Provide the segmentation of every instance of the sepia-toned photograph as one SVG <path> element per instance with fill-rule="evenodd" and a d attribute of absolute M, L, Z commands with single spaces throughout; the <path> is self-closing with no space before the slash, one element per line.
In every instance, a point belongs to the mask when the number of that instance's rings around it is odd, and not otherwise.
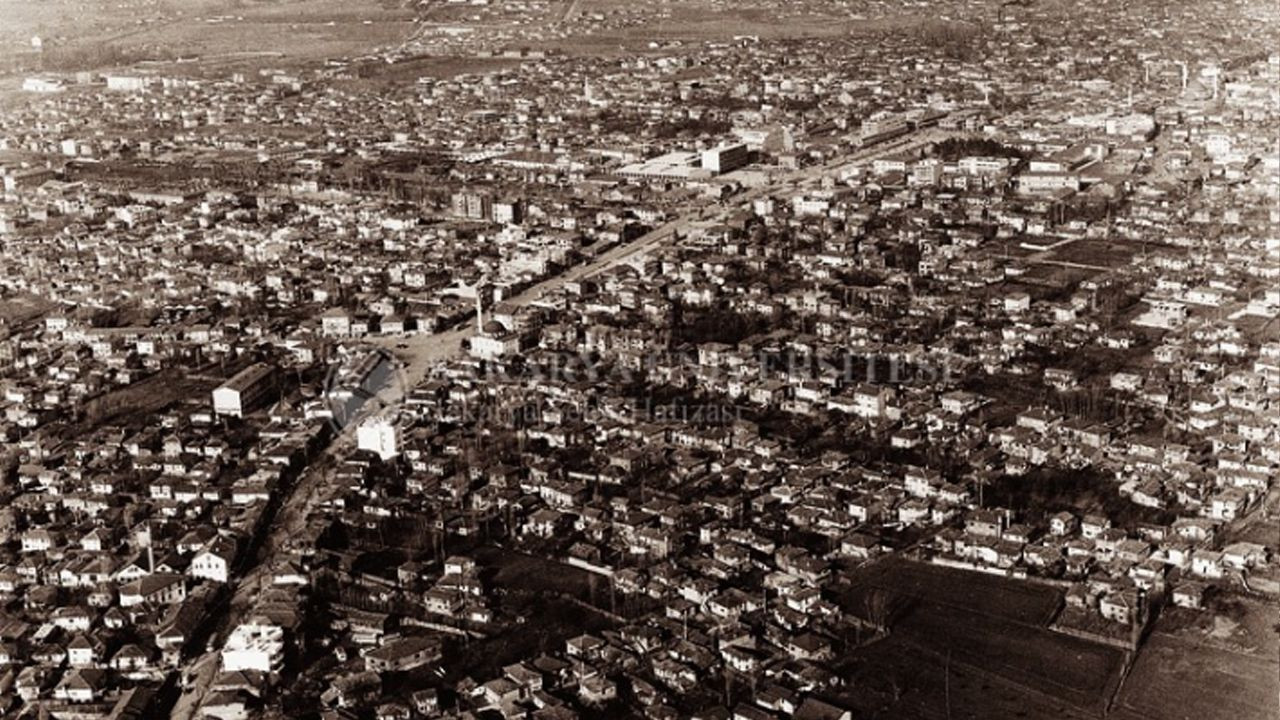
<path fill-rule="evenodd" d="M 0 0 L 0 720 L 1280 720 L 1280 0 Z"/>

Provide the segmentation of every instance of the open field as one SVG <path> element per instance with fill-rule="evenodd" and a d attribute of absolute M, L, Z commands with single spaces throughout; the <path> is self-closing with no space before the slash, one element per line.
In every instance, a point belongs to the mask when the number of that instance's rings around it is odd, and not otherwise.
<path fill-rule="evenodd" d="M 1123 654 L 1116 649 L 1057 634 L 1047 629 L 1031 627 L 949 605 L 924 601 L 901 621 L 894 631 L 910 642 L 939 653 L 951 652 L 955 659 L 1029 689 L 1043 696 L 1083 709 L 1100 709 L 1104 707 L 1118 678 Z"/>
<path fill-rule="evenodd" d="M 953 652 L 949 662 L 945 650 L 940 653 L 898 636 L 892 636 L 858 650 L 839 670 L 849 687 L 837 698 L 856 712 L 854 717 L 881 720 L 1072 720 L 1097 717 L 1095 713 L 1078 709 L 1064 702 L 1029 692 L 1020 686 L 961 658 Z"/>
<path fill-rule="evenodd" d="M 494 547 L 485 547 L 475 551 L 474 556 L 486 575 L 486 582 L 495 586 L 529 592 L 549 592 L 567 594 L 585 601 L 590 599 L 592 586 L 596 584 L 595 576 L 586 571 L 557 562 Z M 600 584 L 607 584 L 600 578 Z"/>
<path fill-rule="evenodd" d="M 969 707 L 975 712 L 991 702 L 982 687 L 1015 686 L 1008 716 L 1017 716 L 1015 709 L 1029 701 L 1043 706 L 1040 713 L 1022 717 L 1061 717 L 1071 711 L 1097 712 L 1105 706 L 1119 678 L 1122 655 L 1118 650 L 1054 633 L 1044 627 L 1059 606 L 1060 594 L 1053 588 L 976 573 L 922 565 L 895 559 L 875 566 L 859 578 L 843 600 L 848 611 L 858 613 L 864 595 L 875 590 L 889 595 L 891 634 L 888 640 L 854 652 L 849 660 L 855 669 L 867 663 L 865 652 L 877 657 L 883 644 L 914 657 L 901 665 L 901 676 L 890 675 L 888 682 L 910 688 L 920 707 L 900 707 L 888 716 L 936 715 L 939 685 L 946 682 L 946 672 L 931 676 L 913 669 L 933 656 L 935 665 L 949 657 L 951 666 L 965 668 L 976 684 Z M 953 705 L 953 717 L 989 717 L 993 715 L 956 713 Z M 953 703 L 961 702 L 952 687 Z"/>
<path fill-rule="evenodd" d="M 338 56 L 358 55 L 403 40 L 413 29 L 415 12 L 370 0 L 184 0 L 180 3 L 153 0 L 31 3 L 20 0 L 0 0 L 0 58 L 18 63 L 19 71 L 101 69 L 144 61 L 167 61 L 184 58 L 213 63 L 245 62 L 256 54 L 268 54 L 277 65 L 288 66 Z M 46 43 L 42 54 L 32 52 L 31 36 L 39 35 Z M 198 63 L 185 63 L 186 74 L 197 74 Z"/>
<path fill-rule="evenodd" d="M 194 379 L 175 369 L 166 369 L 125 387 L 113 390 L 87 401 L 83 406 L 86 423 L 100 425 L 110 422 L 119 425 L 144 424 L 151 415 L 177 402 L 211 391 L 218 384 L 211 381 Z"/>
<path fill-rule="evenodd" d="M 16 295 L 0 299 L 0 324 L 11 328 L 35 321 L 59 306 L 41 297 L 33 295 Z"/>
<path fill-rule="evenodd" d="M 978 573 L 962 571 L 905 560 L 893 559 L 866 567 L 856 578 L 854 586 L 847 598 L 846 608 L 857 608 L 863 595 L 871 589 L 880 589 L 909 600 L 951 605 L 973 612 L 1018 623 L 1043 626 L 1049 623 L 1058 609 L 1061 593 L 1051 587 Z"/>
<path fill-rule="evenodd" d="M 422 77 L 438 79 L 447 79 L 466 74 L 482 74 L 517 67 L 521 61 L 516 59 L 445 56 L 427 56 L 410 58 L 390 63 L 379 61 L 369 61 L 353 66 L 352 72 L 358 79 L 334 81 L 336 86 L 369 87 L 371 83 L 411 83 Z"/>
<path fill-rule="evenodd" d="M 473 554 L 482 568 L 487 585 L 502 589 L 511 597 L 539 595 L 577 601 L 605 613 L 613 613 L 627 617 L 634 617 L 652 609 L 650 599 L 611 592 L 608 578 L 560 562 L 501 548 L 488 546 L 480 548 Z M 579 606 L 587 616 L 596 614 L 584 607 Z"/>
<path fill-rule="evenodd" d="M 726 40 L 736 36 L 753 36 L 762 38 L 835 36 L 857 29 L 888 29 L 919 20 L 924 17 L 889 5 L 874 13 L 858 14 L 836 3 L 802 0 L 790 2 L 763 2 L 759 0 L 740 0 L 732 2 L 717 0 L 682 0 L 648 3 L 648 7 L 637 8 L 646 4 L 616 0 L 579 0 L 575 17 L 581 24 L 597 19 L 626 18 L 631 11 L 643 10 L 649 19 L 635 26 L 642 32 L 657 37 Z"/>
<path fill-rule="evenodd" d="M 805 1 L 786 3 L 690 1 L 631 3 L 620 0 L 579 0 L 566 16 L 572 19 L 554 25 L 566 36 L 531 42 L 531 46 L 578 56 L 591 56 L 643 52 L 653 43 L 662 46 L 708 42 L 727 42 L 742 38 L 765 40 L 848 37 L 913 27 L 927 19 L 908 12 L 879 16 L 858 16 L 831 3 Z"/>
<path fill-rule="evenodd" d="M 1275 606 L 1263 599 L 1230 593 L 1219 593 L 1208 600 L 1207 609 L 1199 610 L 1165 606 L 1155 626 L 1155 631 L 1186 643 L 1210 645 L 1228 652 L 1250 655 L 1274 662 L 1280 655 L 1280 635 L 1274 629 L 1278 619 Z"/>
<path fill-rule="evenodd" d="M 1280 716 L 1280 674 L 1274 656 L 1268 659 L 1235 653 L 1157 633 L 1146 643 L 1116 703 L 1116 717 L 1157 720 L 1271 720 Z"/>
<path fill-rule="evenodd" d="M 717 0 L 670 0 L 629 3 L 618 0 L 548 0 L 509 6 L 498 3 L 482 6 L 383 0 L 139 0 L 28 3 L 21 0 L 0 0 L 0 74 L 48 71 L 102 70 L 148 63 L 155 69 L 194 76 L 270 68 L 300 69 L 330 58 L 358 58 L 393 49 L 406 50 L 411 37 L 427 54 L 466 55 L 479 48 L 525 47 L 591 57 L 654 51 L 690 43 L 725 42 L 741 39 L 855 38 L 922 27 L 939 19 L 893 5 L 851 9 L 818 0 L 730 3 Z M 448 50 L 421 34 L 435 30 L 472 33 L 473 40 Z M 408 67 L 390 71 L 392 78 L 412 80 L 421 75 L 446 76 L 458 73 L 450 70 L 418 72 Z M 35 34 L 44 40 L 44 52 L 35 52 L 30 41 Z M 11 77 L 0 89 L 17 85 Z"/>
<path fill-rule="evenodd" d="M 1113 267 L 1121 267 L 1129 264 L 1135 254 L 1140 253 L 1140 247 L 1136 247 L 1132 244 L 1091 239 L 1082 239 L 1064 245 L 1049 252 L 1047 256 L 1056 261 Z"/>

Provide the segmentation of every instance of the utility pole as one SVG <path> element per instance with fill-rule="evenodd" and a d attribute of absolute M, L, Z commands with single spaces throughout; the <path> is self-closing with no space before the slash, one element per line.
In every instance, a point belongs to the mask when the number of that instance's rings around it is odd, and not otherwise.
<path fill-rule="evenodd" d="M 951 659 L 951 649 L 948 650 L 944 667 L 944 682 L 945 704 L 947 720 L 952 720 L 949 684 L 949 671 Z"/>

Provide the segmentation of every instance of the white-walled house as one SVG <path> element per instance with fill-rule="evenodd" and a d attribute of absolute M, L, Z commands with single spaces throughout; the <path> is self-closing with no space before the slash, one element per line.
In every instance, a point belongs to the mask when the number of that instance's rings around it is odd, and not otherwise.
<path fill-rule="evenodd" d="M 188 573 L 191 577 L 210 580 L 214 582 L 226 583 L 230 576 L 231 568 L 236 555 L 236 542 L 223 536 L 195 555 L 191 563 Z"/>

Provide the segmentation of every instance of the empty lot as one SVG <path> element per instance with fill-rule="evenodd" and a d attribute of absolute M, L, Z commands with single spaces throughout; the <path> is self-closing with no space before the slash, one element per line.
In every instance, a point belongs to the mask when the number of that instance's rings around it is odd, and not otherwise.
<path fill-rule="evenodd" d="M 889 594 L 893 608 L 890 639 L 853 653 L 850 666 L 855 669 L 866 662 L 864 655 L 885 652 L 876 648 L 885 643 L 917 658 L 901 667 L 901 676 L 889 681 L 914 688 L 912 695 L 927 706 L 949 680 L 946 672 L 932 676 L 911 671 L 915 663 L 926 661 L 958 669 L 973 679 L 975 710 L 979 705 L 983 687 L 1021 689 L 1020 700 L 1041 706 L 1042 713 L 1023 717 L 1061 717 L 1066 707 L 1073 713 L 1102 711 L 1118 682 L 1123 656 L 1117 649 L 1061 635 L 1045 628 L 1060 603 L 1060 593 L 1054 588 L 978 573 L 937 567 L 893 559 L 860 575 L 842 601 L 847 609 L 858 614 L 864 596 L 874 590 Z"/>
<path fill-rule="evenodd" d="M 1117 705 L 1118 717 L 1153 720 L 1272 720 L 1280 716 L 1280 676 L 1275 657 L 1265 658 L 1232 652 L 1162 634 L 1154 634 L 1144 647 L 1120 695 Z"/>

